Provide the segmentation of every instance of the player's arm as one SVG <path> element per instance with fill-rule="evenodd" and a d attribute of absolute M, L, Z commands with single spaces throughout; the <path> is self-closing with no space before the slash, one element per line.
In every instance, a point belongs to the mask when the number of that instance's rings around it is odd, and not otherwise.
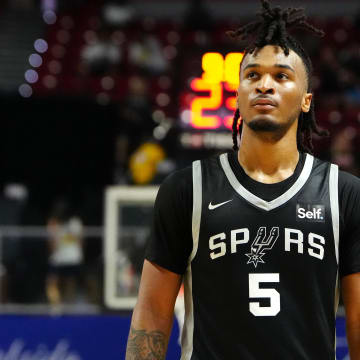
<path fill-rule="evenodd" d="M 341 279 L 341 288 L 345 308 L 347 336 L 349 347 L 351 360 L 360 360 L 360 179 L 345 172 L 339 171 L 339 194 L 340 216 L 340 230 L 341 228 L 339 247 L 339 268 Z"/>
<path fill-rule="evenodd" d="M 192 211 L 192 173 L 191 168 L 186 168 L 170 175 L 162 184 L 157 195 L 154 207 L 154 214 L 151 235 L 148 240 L 138 299 L 133 315 L 127 346 L 126 360 L 157 359 L 165 359 L 166 350 L 170 333 L 172 326 L 175 302 L 181 283 L 182 274 L 185 273 L 192 248 L 191 219 Z"/>
<path fill-rule="evenodd" d="M 355 273 L 342 277 L 342 294 L 345 308 L 346 316 L 346 329 L 349 348 L 350 358 L 352 360 L 360 360 L 360 273 Z"/>
<path fill-rule="evenodd" d="M 128 339 L 126 355 L 126 360 L 148 360 L 152 359 L 157 360 L 161 360 L 165 359 L 166 352 L 173 321 L 174 307 L 181 283 L 181 276 L 146 260 L 145 259 L 139 291 L 138 300 L 134 310 Z"/>

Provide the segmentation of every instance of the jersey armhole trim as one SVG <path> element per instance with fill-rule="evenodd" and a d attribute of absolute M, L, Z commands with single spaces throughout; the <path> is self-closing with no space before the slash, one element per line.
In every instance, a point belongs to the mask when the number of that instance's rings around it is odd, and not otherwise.
<path fill-rule="evenodd" d="M 332 222 L 334 242 L 335 249 L 335 253 L 338 269 L 336 276 L 336 281 L 334 295 L 334 313 L 336 317 L 338 307 L 340 295 L 340 291 L 339 284 L 340 286 L 339 277 L 339 209 L 338 186 L 338 166 L 334 164 L 330 164 L 329 185 L 329 191 L 330 203 Z M 336 350 L 336 328 L 335 331 L 335 343 L 334 345 Z"/>
<path fill-rule="evenodd" d="M 339 265 L 339 210 L 338 187 L 338 166 L 332 163 L 330 167 L 329 184 L 330 206 L 331 210 L 332 224 L 334 240 L 335 252 L 337 264 Z"/>
<path fill-rule="evenodd" d="M 198 248 L 199 237 L 202 206 L 202 176 L 201 163 L 199 160 L 193 162 L 192 167 L 193 189 L 193 202 L 192 225 L 192 233 L 193 247 L 189 258 L 187 270 L 184 277 L 184 296 L 185 312 L 184 325 L 182 334 L 181 347 L 182 351 L 180 360 L 190 360 L 192 356 L 193 352 L 194 322 L 194 310 L 192 286 L 192 261 L 196 255 Z"/>
<path fill-rule="evenodd" d="M 200 160 L 198 160 L 193 162 L 192 168 L 193 186 L 193 201 L 192 224 L 192 234 L 193 246 L 191 254 L 189 260 L 189 264 L 193 260 L 196 255 L 198 247 L 200 228 L 201 217 L 202 207 L 202 175 L 201 164 Z"/>

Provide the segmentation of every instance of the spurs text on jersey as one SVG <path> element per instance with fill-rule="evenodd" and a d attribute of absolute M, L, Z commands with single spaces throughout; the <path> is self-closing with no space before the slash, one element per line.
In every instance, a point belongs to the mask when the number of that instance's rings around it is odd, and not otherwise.
<path fill-rule="evenodd" d="M 305 234 L 299 229 L 286 228 L 282 229 L 275 227 L 269 228 L 261 226 L 253 236 L 248 228 L 233 229 L 228 234 L 224 232 L 213 235 L 209 239 L 210 258 L 214 260 L 223 256 L 237 253 L 241 248 L 246 250 L 247 264 L 253 264 L 256 268 L 259 263 L 265 263 L 266 257 L 271 257 L 271 250 L 275 245 L 279 246 L 283 246 L 285 252 L 296 252 L 301 255 L 305 253 L 310 256 L 320 260 L 324 259 L 324 252 L 325 238 L 318 234 L 312 232 Z M 243 248 L 243 246 L 249 243 L 251 239 L 254 239 L 250 248 Z"/>

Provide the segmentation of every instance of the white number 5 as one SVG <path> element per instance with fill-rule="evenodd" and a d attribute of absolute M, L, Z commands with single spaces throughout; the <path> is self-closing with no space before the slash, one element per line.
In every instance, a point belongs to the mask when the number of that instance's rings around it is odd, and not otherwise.
<path fill-rule="evenodd" d="M 249 298 L 268 298 L 270 301 L 270 306 L 261 306 L 259 302 L 249 302 L 249 309 L 252 314 L 256 316 L 276 316 L 280 311 L 280 295 L 278 291 L 272 288 L 259 288 L 260 283 L 279 283 L 279 273 L 257 273 L 255 274 L 249 274 Z"/>

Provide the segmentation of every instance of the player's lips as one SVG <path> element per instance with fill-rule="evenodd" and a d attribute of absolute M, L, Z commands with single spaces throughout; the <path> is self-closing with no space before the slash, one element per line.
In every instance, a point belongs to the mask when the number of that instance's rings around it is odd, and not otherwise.
<path fill-rule="evenodd" d="M 252 101 L 251 105 L 257 109 L 262 110 L 271 110 L 277 106 L 277 102 L 274 100 L 270 98 L 266 97 L 260 97 L 256 98 Z"/>

